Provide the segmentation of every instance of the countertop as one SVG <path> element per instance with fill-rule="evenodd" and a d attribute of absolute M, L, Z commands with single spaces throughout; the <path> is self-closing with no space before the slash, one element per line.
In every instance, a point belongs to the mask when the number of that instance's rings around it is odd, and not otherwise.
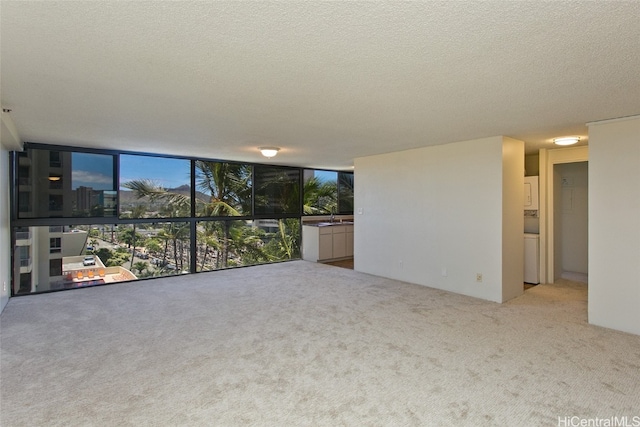
<path fill-rule="evenodd" d="M 330 222 L 322 221 L 320 222 L 307 222 L 303 223 L 303 226 L 321 227 L 332 226 L 353 225 L 355 223 L 352 221 L 338 221 Z"/>

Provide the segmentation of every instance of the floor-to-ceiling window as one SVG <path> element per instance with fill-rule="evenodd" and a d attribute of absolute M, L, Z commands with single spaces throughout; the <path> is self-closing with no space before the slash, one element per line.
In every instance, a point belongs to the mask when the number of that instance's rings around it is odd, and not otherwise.
<path fill-rule="evenodd" d="M 15 188 L 12 193 L 13 265 L 13 294 L 17 295 L 88 286 L 274 262 L 300 258 L 301 236 L 301 215 L 308 214 L 353 213 L 353 174 L 349 173 L 195 158 L 119 152 L 27 143 L 24 151 L 13 155 L 12 169 Z"/>

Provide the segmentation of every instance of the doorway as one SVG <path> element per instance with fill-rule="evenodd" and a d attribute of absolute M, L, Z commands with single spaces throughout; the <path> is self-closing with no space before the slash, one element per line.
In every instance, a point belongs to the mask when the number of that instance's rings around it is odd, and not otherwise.
<path fill-rule="evenodd" d="M 560 239 L 559 243 L 555 237 L 555 222 L 563 220 L 555 214 L 562 215 L 563 193 L 562 188 L 562 168 L 557 175 L 555 171 L 556 166 L 567 164 L 584 163 L 588 162 L 588 146 L 555 149 L 541 149 L 539 153 L 540 185 L 540 216 L 539 220 L 540 230 L 540 278 L 543 283 L 554 283 L 556 279 L 561 277 L 565 268 L 569 269 L 575 268 L 571 261 L 567 267 L 562 265 L 562 253 L 563 247 L 572 248 L 571 244 L 563 246 Z M 574 176 L 573 183 L 569 178 L 565 183 L 565 187 L 570 189 L 572 184 L 575 191 L 576 179 Z M 574 197 L 573 192 L 565 191 L 565 197 Z M 584 251 L 588 251 L 588 242 L 582 245 Z M 557 204 L 561 209 L 554 209 Z M 585 207 L 588 201 L 584 200 Z M 570 232 L 569 236 L 575 234 Z M 571 206 L 573 210 L 573 200 Z"/>
<path fill-rule="evenodd" d="M 554 280 L 564 279 L 586 283 L 588 282 L 588 161 L 568 163 L 555 164 L 553 168 L 554 220 L 553 240 L 554 252 Z"/>

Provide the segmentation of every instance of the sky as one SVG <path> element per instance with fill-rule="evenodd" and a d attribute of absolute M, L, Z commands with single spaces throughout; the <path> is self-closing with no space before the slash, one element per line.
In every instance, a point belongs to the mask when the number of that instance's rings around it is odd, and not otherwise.
<path fill-rule="evenodd" d="M 336 181 L 337 179 L 337 172 L 329 171 L 316 170 L 314 173 L 314 176 L 317 177 L 320 182 L 332 181 Z"/>
<path fill-rule="evenodd" d="M 130 181 L 143 179 L 150 180 L 159 185 L 165 188 L 176 188 L 183 185 L 190 185 L 190 161 L 183 159 L 176 159 L 157 157 L 133 155 L 120 155 L 120 184 Z"/>
<path fill-rule="evenodd" d="M 120 184 L 134 180 L 147 179 L 165 188 L 176 188 L 182 185 L 189 185 L 190 165 L 189 160 L 137 155 L 122 155 L 120 157 Z M 113 190 L 113 168 L 114 156 L 103 154 L 79 153 L 73 152 L 72 157 L 72 188 L 76 189 L 80 186 L 91 187 L 96 190 Z M 322 181 L 336 180 L 337 172 L 316 170 L 314 175 Z"/>
<path fill-rule="evenodd" d="M 113 156 L 109 155 L 72 152 L 72 189 L 76 189 L 80 186 L 90 187 L 96 190 L 114 190 L 113 183 Z"/>

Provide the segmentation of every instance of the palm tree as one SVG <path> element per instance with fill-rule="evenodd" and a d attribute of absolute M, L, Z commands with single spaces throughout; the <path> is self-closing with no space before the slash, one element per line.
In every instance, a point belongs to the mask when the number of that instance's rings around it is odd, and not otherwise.
<path fill-rule="evenodd" d="M 279 219 L 279 228 L 278 233 L 280 250 L 284 257 L 284 259 L 292 259 L 299 256 L 300 251 L 299 248 L 299 234 L 300 222 L 296 219 Z"/>
<path fill-rule="evenodd" d="M 136 205 L 131 211 L 130 218 L 143 218 L 148 208 L 144 205 Z M 136 224 L 134 221 L 133 226 L 133 233 L 131 234 L 132 238 L 131 259 L 131 264 L 129 265 L 129 269 L 133 268 L 133 259 L 136 254 Z"/>
<path fill-rule="evenodd" d="M 163 265 L 166 257 L 169 241 L 172 243 L 172 252 L 174 264 L 176 268 L 182 270 L 183 266 L 182 246 L 181 242 L 188 236 L 189 228 L 189 224 L 181 222 L 179 223 L 172 222 L 164 225 L 164 231 L 157 235 L 165 239 L 165 259 L 163 259 Z"/>
<path fill-rule="evenodd" d="M 199 202 L 203 205 L 196 211 L 201 212 L 202 216 L 241 216 L 251 211 L 251 166 L 244 164 L 238 164 L 222 162 L 196 161 L 196 186 L 199 191 L 209 195 L 209 200 Z M 222 244 L 218 252 L 216 263 L 219 268 L 228 266 L 230 238 L 230 221 L 222 221 L 221 240 Z"/>
<path fill-rule="evenodd" d="M 269 243 L 265 244 L 264 232 L 243 222 L 225 219 L 217 221 L 204 221 L 199 228 L 205 230 L 199 232 L 199 240 L 205 244 L 199 268 L 204 269 L 210 248 L 215 255 L 217 269 L 229 267 L 231 255 L 236 259 L 245 257 L 248 262 L 261 262 L 278 259 L 290 259 L 299 255 L 299 220 L 293 219 L 297 225 L 289 224 L 289 220 L 279 220 L 278 231 L 273 235 L 277 249 L 269 249 Z M 230 217 L 244 216 L 251 213 L 252 183 L 252 166 L 244 164 L 206 161 L 196 161 L 196 186 L 198 193 L 195 201 L 197 216 Z M 293 213 L 299 210 L 300 193 L 301 189 L 293 175 L 279 169 L 274 169 L 265 175 L 256 192 L 260 195 L 262 206 L 275 205 L 274 209 L 268 211 L 276 213 Z M 190 196 L 171 192 L 148 180 L 126 182 L 123 187 L 133 190 L 138 198 L 146 197 L 153 201 L 162 201 L 164 216 L 189 216 Z M 305 213 L 325 214 L 334 211 L 337 205 L 335 181 L 321 183 L 316 177 L 305 181 Z M 178 235 L 177 225 L 171 224 L 165 227 L 164 233 L 159 233 L 157 237 L 165 240 L 165 253 L 162 264 L 166 261 L 169 242 L 173 243 L 173 257 L 178 269 L 183 264 L 178 261 L 179 243 L 187 230 Z M 182 244 L 179 252 L 183 252 Z"/>
<path fill-rule="evenodd" d="M 234 255 L 233 265 L 249 265 L 261 263 L 269 261 L 269 257 L 264 250 L 265 244 L 264 245 L 265 234 L 264 230 L 249 224 L 245 221 L 232 221 L 230 228 L 230 253 Z"/>
<path fill-rule="evenodd" d="M 202 258 L 200 262 L 200 271 L 204 271 L 207 259 L 209 253 L 209 249 L 212 248 L 214 253 L 219 253 L 221 249 L 220 243 L 216 236 L 217 236 L 217 229 L 215 226 L 215 222 L 211 221 L 206 221 L 202 223 L 201 230 L 198 231 L 198 241 L 203 243 L 202 254 Z M 216 260 L 218 257 L 216 255 Z"/>
<path fill-rule="evenodd" d="M 335 181 L 330 181 L 322 182 L 316 177 L 312 177 L 304 181 L 303 196 L 303 208 L 304 214 L 311 215 L 322 215 L 334 213 L 337 207 L 337 185 Z"/>
<path fill-rule="evenodd" d="M 169 216 L 188 216 L 190 211 L 190 195 L 181 194 L 169 191 L 160 185 L 151 180 L 145 179 L 140 180 L 133 180 L 122 184 L 122 187 L 132 190 L 138 199 L 146 197 L 153 203 L 160 201 L 165 211 L 169 213 Z"/>
<path fill-rule="evenodd" d="M 139 261 L 135 263 L 132 268 L 136 270 L 140 275 L 144 272 L 143 271 L 147 269 L 148 265 L 147 263 L 142 261 Z"/>
<path fill-rule="evenodd" d="M 203 193 L 209 195 L 208 200 L 195 199 L 201 206 L 196 210 L 204 216 L 239 216 L 247 214 L 251 208 L 251 167 L 245 164 L 205 161 L 196 161 L 196 188 Z"/>
<path fill-rule="evenodd" d="M 277 231 L 269 234 L 270 238 L 263 251 L 270 261 L 277 261 L 296 258 L 300 256 L 300 222 L 298 218 L 279 219 Z"/>
<path fill-rule="evenodd" d="M 196 198 L 197 211 L 200 216 L 237 216 L 246 215 L 251 209 L 251 165 L 221 162 L 203 161 L 196 161 L 196 187 L 200 192 L 208 195 L 208 199 Z M 190 196 L 172 192 L 149 180 L 135 180 L 124 183 L 122 186 L 134 191 L 137 198 L 147 197 L 151 202 L 162 201 L 166 217 L 190 216 Z M 222 242 L 220 262 L 223 266 L 227 266 L 229 253 L 229 225 L 227 221 L 223 221 L 221 237 Z M 174 239 L 174 258 L 177 257 L 177 243 Z"/>
<path fill-rule="evenodd" d="M 300 213 L 300 195 L 299 174 L 277 167 L 261 167 L 256 174 L 256 182 L 254 183 L 256 199 L 256 211 L 261 214 L 272 213 L 278 214 L 282 213 L 295 214 Z"/>

